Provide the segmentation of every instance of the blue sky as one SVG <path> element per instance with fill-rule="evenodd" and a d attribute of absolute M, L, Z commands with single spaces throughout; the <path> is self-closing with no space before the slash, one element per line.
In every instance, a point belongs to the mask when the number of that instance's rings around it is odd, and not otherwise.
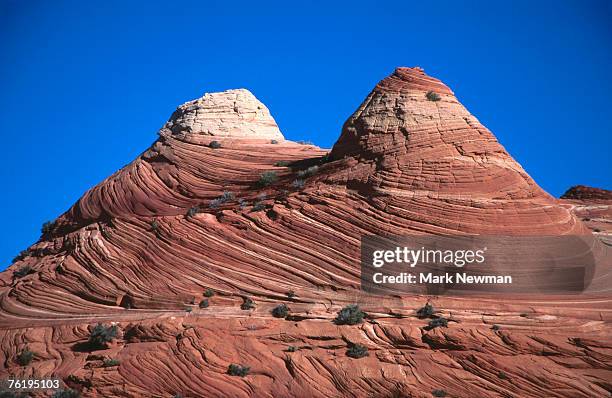
<path fill-rule="evenodd" d="M 612 90 L 612 5 L 610 1 L 569 1 L 303 2 L 217 2 L 20 1 L 0 0 L 0 111 L 5 159 L 0 172 L 4 189 L 0 198 L 4 224 L 0 231 L 0 270 L 6 267 L 17 253 L 39 239 L 41 223 L 58 217 L 88 189 L 136 157 L 155 140 L 157 131 L 177 106 L 206 92 L 245 87 L 269 107 L 285 136 L 293 140 L 308 139 L 323 147 L 331 147 L 340 133 L 341 126 L 377 82 L 399 66 L 420 66 L 449 85 L 467 108 L 486 125 L 544 189 L 557 196 L 570 186 L 578 183 L 612 189 L 610 97 Z"/>

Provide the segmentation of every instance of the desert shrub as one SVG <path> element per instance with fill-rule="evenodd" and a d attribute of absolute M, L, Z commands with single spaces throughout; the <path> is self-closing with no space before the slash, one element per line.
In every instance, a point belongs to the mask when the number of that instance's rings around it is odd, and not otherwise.
<path fill-rule="evenodd" d="M 498 376 L 499 378 L 504 380 L 508 378 L 507 374 L 503 371 L 499 371 Z"/>
<path fill-rule="evenodd" d="M 432 316 L 433 315 L 435 311 L 433 306 L 428 302 L 423 307 L 419 309 L 416 313 L 419 318 L 427 318 Z"/>
<path fill-rule="evenodd" d="M 440 95 L 432 91 L 428 91 L 426 94 L 426 98 L 430 101 L 434 101 L 435 102 L 440 100 L 441 99 Z"/>
<path fill-rule="evenodd" d="M 258 201 L 256 202 L 255 202 L 252 208 L 252 211 L 255 212 L 260 211 L 265 209 L 266 207 L 265 203 L 261 202 L 262 201 Z"/>
<path fill-rule="evenodd" d="M 150 224 L 151 230 L 155 232 L 158 232 L 160 229 L 159 222 L 158 224 L 157 220 L 152 220 Z"/>
<path fill-rule="evenodd" d="M 360 309 L 358 305 L 354 304 L 343 307 L 338 313 L 335 319 L 335 323 L 339 325 L 354 325 L 362 322 L 366 314 Z"/>
<path fill-rule="evenodd" d="M 250 368 L 251 367 L 241 365 L 231 364 L 230 363 L 227 373 L 230 375 L 243 377 L 249 374 Z"/>
<path fill-rule="evenodd" d="M 286 351 L 289 352 L 295 352 L 299 349 L 297 347 L 293 346 L 289 346 Z"/>
<path fill-rule="evenodd" d="M 17 361 L 21 366 L 25 366 L 29 364 L 33 360 L 34 356 L 33 352 L 26 348 L 25 349 L 21 351 L 17 357 Z"/>
<path fill-rule="evenodd" d="M 278 219 L 279 214 L 273 209 L 270 209 L 270 210 L 266 212 L 266 214 L 270 219 L 274 221 Z"/>
<path fill-rule="evenodd" d="M 346 355 L 352 358 L 356 358 L 357 359 L 365 357 L 369 355 L 367 347 L 364 346 L 359 344 L 354 344 L 349 347 L 349 348 L 346 353 Z"/>
<path fill-rule="evenodd" d="M 494 331 L 496 331 L 500 330 L 500 326 L 496 324 L 492 325 L 491 329 Z"/>
<path fill-rule="evenodd" d="M 305 170 L 302 170 L 298 172 L 298 177 L 308 177 L 316 174 L 319 170 L 319 166 L 318 165 L 314 165 L 309 167 Z"/>
<path fill-rule="evenodd" d="M 17 270 L 13 271 L 13 274 L 15 278 L 21 278 L 26 276 L 34 272 L 34 271 L 31 266 L 27 265 L 24 265 Z"/>
<path fill-rule="evenodd" d="M 277 318 L 285 318 L 287 317 L 289 313 L 289 309 L 287 305 L 285 304 L 281 304 L 277 306 L 272 310 L 272 315 Z"/>
<path fill-rule="evenodd" d="M 53 230 L 55 226 L 55 222 L 46 221 L 48 222 L 44 222 L 41 228 L 41 231 L 43 235 L 45 235 L 49 233 Z"/>
<path fill-rule="evenodd" d="M 243 302 L 241 305 L 241 309 L 244 310 L 249 310 L 254 308 L 255 306 L 255 304 L 253 300 L 247 297 L 245 297 L 244 299 L 243 297 Z"/>
<path fill-rule="evenodd" d="M 264 187 L 268 186 L 272 184 L 278 180 L 277 173 L 273 171 L 264 171 L 260 176 L 259 181 L 258 179 L 258 184 L 260 187 Z"/>
<path fill-rule="evenodd" d="M 189 208 L 186 214 L 187 217 L 192 217 L 196 215 L 199 211 L 200 210 L 198 206 L 194 206 L 194 207 Z"/>
<path fill-rule="evenodd" d="M 278 144 L 278 140 L 273 139 L 269 142 L 272 144 Z"/>
<path fill-rule="evenodd" d="M 435 397 L 442 398 L 447 396 L 447 394 L 444 390 L 438 389 L 436 389 L 432 391 L 432 395 Z"/>
<path fill-rule="evenodd" d="M 205 299 L 201 300 L 199 304 L 199 308 L 208 308 L 209 306 L 209 301 L 208 299 Z"/>
<path fill-rule="evenodd" d="M 112 367 L 120 365 L 120 361 L 119 360 L 112 358 L 114 359 L 106 359 L 103 361 L 104 367 Z"/>
<path fill-rule="evenodd" d="M 274 166 L 279 167 L 287 167 L 290 163 L 290 162 L 286 160 L 281 160 L 283 161 L 277 161 L 274 165 Z"/>
<path fill-rule="evenodd" d="M 214 140 L 209 143 L 209 147 L 213 149 L 217 149 L 222 147 L 221 143 L 218 141 Z"/>
<path fill-rule="evenodd" d="M 294 298 L 296 294 L 295 293 L 293 290 L 289 290 L 286 294 L 286 296 L 290 299 Z"/>
<path fill-rule="evenodd" d="M 213 289 L 209 288 L 207 288 L 204 292 L 203 294 L 204 296 L 209 298 L 214 296 L 215 293 Z"/>
<path fill-rule="evenodd" d="M 238 205 L 240 209 L 243 209 L 249 205 L 248 201 L 243 200 L 245 199 L 240 198 L 238 201 Z"/>
<path fill-rule="evenodd" d="M 23 259 L 29 255 L 30 254 L 29 250 L 22 250 L 18 255 L 13 258 L 12 263 L 14 263 Z"/>
<path fill-rule="evenodd" d="M 303 140 L 299 140 L 295 142 L 299 143 L 297 144 L 306 145 L 314 145 L 311 141 Z"/>
<path fill-rule="evenodd" d="M 302 189 L 305 185 L 305 181 L 302 179 L 297 179 L 293 181 L 291 185 L 292 187 L 293 188 L 298 189 Z"/>
<path fill-rule="evenodd" d="M 71 389 L 61 389 L 57 391 L 50 397 L 53 398 L 78 398 L 80 397 L 80 393 L 78 391 Z"/>
<path fill-rule="evenodd" d="M 437 327 L 448 327 L 448 321 L 446 318 L 440 317 L 441 318 L 436 318 L 429 321 L 428 326 L 424 329 L 428 330 L 431 330 L 436 328 Z"/>
<path fill-rule="evenodd" d="M 235 199 L 235 197 L 233 193 L 228 191 L 224 191 L 222 195 L 217 198 L 212 200 L 209 204 L 210 209 L 211 208 L 216 208 L 223 204 L 231 201 Z"/>
<path fill-rule="evenodd" d="M 88 342 L 90 346 L 95 347 L 105 348 L 113 339 L 117 337 L 118 333 L 118 328 L 116 325 L 108 326 L 99 323 L 91 330 Z"/>

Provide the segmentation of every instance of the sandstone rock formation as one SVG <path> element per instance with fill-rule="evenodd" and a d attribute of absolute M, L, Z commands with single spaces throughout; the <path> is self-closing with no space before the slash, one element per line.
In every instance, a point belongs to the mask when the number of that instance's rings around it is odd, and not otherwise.
<path fill-rule="evenodd" d="M 58 376 L 88 397 L 170 397 L 180 393 L 186 397 L 430 397 L 435 389 L 454 397 L 581 397 L 608 396 L 612 390 L 609 269 L 599 270 L 599 290 L 579 296 L 476 297 L 372 296 L 360 292 L 359 239 L 364 234 L 483 234 L 532 235 L 589 234 L 587 227 L 573 214 L 576 208 L 543 192 L 488 131 L 461 105 L 447 86 L 416 68 L 400 68 L 381 82 L 348 120 L 332 152 L 284 140 L 266 108 L 244 89 L 212 94 L 179 107 L 161 131 L 159 139 L 137 159 L 86 193 L 76 204 L 47 228 L 40 241 L 18 256 L 14 264 L 0 275 L 1 376 Z M 117 322 L 122 334 L 106 349 L 87 347 L 88 332 L 97 323 Z M 355 325 L 333 324 L 338 309 L 353 302 L 369 314 L 365 322 Z M 415 312 L 430 299 L 437 314 L 451 320 L 446 327 L 431 328 Z M 368 347 L 369 356 L 355 360 L 345 354 L 353 343 Z M 280 303 L 287 303 L 291 314 L 286 320 L 273 317 L 270 311 Z M 245 378 L 226 374 L 230 363 L 251 367 Z M 32 362 L 21 367 L 16 358 L 26 348 L 35 353 Z M 201 309 L 198 304 L 207 288 L 215 293 Z M 247 297 L 254 301 L 253 309 L 240 309 Z M 108 359 L 118 359 L 119 365 L 107 366 Z"/>
<path fill-rule="evenodd" d="M 609 245 L 612 245 L 612 191 L 588 186 L 579 185 L 569 188 L 561 197 L 561 203 L 566 204 L 573 213 L 598 237 Z"/>

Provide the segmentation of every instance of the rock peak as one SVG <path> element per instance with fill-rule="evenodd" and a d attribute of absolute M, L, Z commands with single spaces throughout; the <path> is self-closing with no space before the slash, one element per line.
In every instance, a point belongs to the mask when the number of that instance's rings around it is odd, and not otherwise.
<path fill-rule="evenodd" d="M 245 89 L 234 89 L 221 92 L 207 93 L 200 98 L 188 102 L 178 107 L 163 128 L 170 130 L 173 135 L 199 135 L 232 138 L 257 138 L 283 140 L 284 138 L 267 107 L 261 102 L 249 91 Z"/>

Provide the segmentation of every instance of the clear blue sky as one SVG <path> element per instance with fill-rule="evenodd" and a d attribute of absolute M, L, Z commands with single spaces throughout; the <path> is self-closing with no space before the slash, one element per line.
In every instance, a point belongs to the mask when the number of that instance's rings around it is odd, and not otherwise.
<path fill-rule="evenodd" d="M 287 139 L 308 139 L 323 147 L 332 147 L 344 122 L 378 81 L 398 66 L 422 66 L 428 73 L 445 81 L 474 115 L 484 123 L 545 190 L 557 196 L 570 186 L 579 183 L 612 189 L 611 138 L 612 5 L 610 1 L 475 1 L 319 2 L 205 1 L 74 1 L 0 1 L 0 117 L 4 149 L 0 203 L 3 217 L 0 233 L 0 270 L 8 266 L 13 256 L 39 238 L 41 224 L 60 215 L 88 189 L 136 157 L 152 143 L 159 128 L 179 104 L 208 92 L 244 87 L 249 89 L 270 108 Z"/>

